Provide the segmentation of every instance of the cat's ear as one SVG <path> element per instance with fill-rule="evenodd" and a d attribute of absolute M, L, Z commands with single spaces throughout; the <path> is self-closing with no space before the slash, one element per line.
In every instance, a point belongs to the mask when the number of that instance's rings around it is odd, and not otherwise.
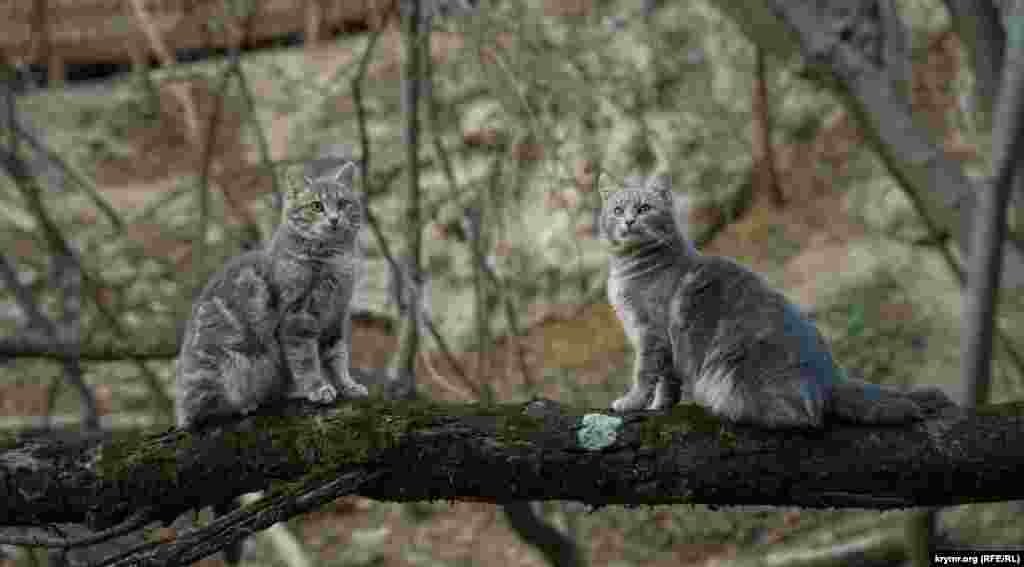
<path fill-rule="evenodd" d="M 331 181 L 345 185 L 349 187 L 353 187 L 356 173 L 357 173 L 357 166 L 356 161 L 348 160 L 340 166 L 325 173 L 324 177 Z"/>
<path fill-rule="evenodd" d="M 631 174 L 626 177 L 623 182 L 623 186 L 631 188 L 640 189 L 644 187 L 644 177 L 639 174 Z"/>
<path fill-rule="evenodd" d="M 292 165 L 284 168 L 281 174 L 281 179 L 283 182 L 283 198 L 290 199 L 302 190 L 306 182 L 302 170 L 301 166 Z"/>
<path fill-rule="evenodd" d="M 649 191 L 657 193 L 663 197 L 668 202 L 672 202 L 672 197 L 671 180 L 668 174 L 663 172 L 651 176 L 647 183 L 646 188 Z"/>

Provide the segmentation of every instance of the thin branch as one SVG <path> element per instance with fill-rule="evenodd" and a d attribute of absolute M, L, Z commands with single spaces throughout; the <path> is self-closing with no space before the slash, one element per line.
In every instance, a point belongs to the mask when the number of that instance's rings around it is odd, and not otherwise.
<path fill-rule="evenodd" d="M 83 428 L 94 431 L 99 429 L 99 416 L 94 393 L 84 380 L 79 353 L 81 337 L 82 271 L 71 256 L 53 256 L 53 269 L 56 286 L 61 292 L 62 311 L 61 315 L 62 339 L 66 344 L 71 356 L 63 361 L 65 379 L 77 389 L 83 406 Z M 49 397 L 47 404 L 47 420 L 52 414 L 56 395 Z"/>
<path fill-rule="evenodd" d="M 551 564 L 560 567 L 576 567 L 582 564 L 580 553 L 574 541 L 549 525 L 536 513 L 529 503 L 509 503 L 502 507 L 512 529 L 516 531 L 523 540 L 535 547 L 546 557 Z M 479 257 L 480 227 L 477 223 L 470 240 L 470 247 L 479 261 L 474 262 L 473 276 L 474 288 L 478 296 L 480 292 L 480 272 L 484 270 L 496 287 L 506 309 L 506 317 L 512 333 L 524 382 L 528 387 L 532 382 L 526 360 L 514 302 L 504 283 L 483 259 Z M 426 54 L 424 58 L 427 113 L 434 150 L 453 197 L 460 192 L 452 162 L 441 138 L 440 113 L 440 104 L 434 92 L 434 66 L 429 44 L 430 32 L 428 28 Z M 493 388 L 484 387 L 475 389 L 476 399 L 482 398 L 488 402 L 494 398 Z M 477 357 L 482 356 L 482 340 L 486 333 L 478 333 L 479 340 Z M 409 308 L 419 310 L 419 305 L 417 301 Z M 431 324 L 431 331 L 438 340 L 440 338 Z M 398 280 L 398 285 L 402 286 L 403 278 Z M 479 376 L 479 357 L 476 371 Z M 488 384 L 481 381 L 472 384 Z"/>
<path fill-rule="evenodd" d="M 8 126 L 14 134 L 11 140 L 13 144 L 5 160 L 6 171 L 11 175 L 42 227 L 50 245 L 54 250 L 53 260 L 54 274 L 62 291 L 63 319 L 60 327 L 43 315 L 31 293 L 20 286 L 15 270 L 3 260 L 3 276 L 15 294 L 34 325 L 52 340 L 61 342 L 67 356 L 62 362 L 64 379 L 78 391 L 82 406 L 82 425 L 85 430 L 94 431 L 99 429 L 99 418 L 94 392 L 84 380 L 78 357 L 78 347 L 81 304 L 81 287 L 83 271 L 74 251 L 48 213 L 42 202 L 39 186 L 29 173 L 27 165 L 17 153 L 19 135 L 15 132 L 18 121 L 14 89 L 9 81 L 5 85 L 8 95 Z M 52 394 L 48 399 L 47 408 L 52 408 L 54 398 Z M 56 388 L 50 387 L 50 394 L 54 393 Z"/>
<path fill-rule="evenodd" d="M 16 534 L 6 533 L 0 528 L 0 544 L 17 545 L 24 546 L 68 549 L 83 547 L 110 540 L 135 531 L 145 526 L 154 519 L 153 509 L 146 509 L 137 513 L 122 523 L 101 531 L 73 538 L 59 537 L 38 533 Z"/>
<path fill-rule="evenodd" d="M 430 125 L 431 138 L 434 150 L 442 167 L 450 192 L 454 195 L 460 194 L 451 159 L 443 143 L 440 115 L 440 104 L 435 95 L 434 84 L 435 70 L 432 57 L 428 55 L 425 59 L 426 70 L 427 102 L 428 118 Z M 496 288 L 505 308 L 505 313 L 512 335 L 512 339 L 515 344 L 517 356 L 524 382 L 529 388 L 535 383 L 526 361 L 525 348 L 523 342 L 524 333 L 518 323 L 518 309 L 514 302 L 505 282 L 499 278 L 486 262 L 482 262 L 481 268 L 485 271 L 492 283 Z M 436 335 L 436 331 L 431 330 L 432 334 Z"/>
<path fill-rule="evenodd" d="M 406 233 L 405 256 L 409 258 L 410 276 L 413 280 L 414 296 L 419 295 L 422 260 L 422 233 L 419 155 L 420 137 L 419 111 L 423 76 L 422 67 L 425 36 L 424 27 L 429 20 L 420 0 L 400 0 L 400 18 L 402 22 L 403 51 L 402 80 L 402 107 L 405 123 L 403 132 L 407 169 L 407 186 L 405 204 L 404 225 Z M 388 387 L 391 396 L 396 399 L 410 399 L 415 397 L 415 363 L 420 347 L 419 309 L 415 306 L 401 322 L 397 348 L 389 364 L 390 373 Z"/>
<path fill-rule="evenodd" d="M 227 546 L 241 541 L 252 533 L 266 529 L 291 517 L 314 510 L 340 497 L 355 493 L 363 486 L 378 479 L 384 473 L 356 470 L 327 480 L 319 479 L 308 481 L 296 489 L 279 491 L 276 495 L 258 501 L 220 517 L 201 529 L 183 534 L 169 544 L 151 543 L 142 544 L 115 556 L 94 563 L 91 567 L 150 566 L 188 565 L 213 554 Z"/>
<path fill-rule="evenodd" d="M 68 163 L 58 154 L 18 123 L 14 121 L 14 129 L 18 137 L 24 140 L 35 150 L 43 155 L 50 163 L 54 165 L 67 177 L 80 187 L 106 217 L 117 232 L 124 232 L 124 223 L 116 211 L 100 193 L 97 187 Z"/>
<path fill-rule="evenodd" d="M 366 120 L 366 111 L 363 99 L 363 85 L 369 66 L 370 57 L 385 28 L 381 27 L 372 32 L 358 66 L 356 74 L 351 81 L 351 87 L 356 113 L 360 145 L 360 175 L 363 180 L 367 200 L 364 204 L 367 222 L 382 254 L 393 273 L 400 274 L 401 270 L 391 250 L 390 245 L 369 205 L 369 198 L 374 193 L 370 176 L 372 148 L 369 142 Z M 479 394 L 479 385 L 470 380 L 467 374 L 428 314 L 424 314 L 423 321 L 440 349 L 447 363 L 459 377 L 462 384 L 476 394 Z"/>
<path fill-rule="evenodd" d="M 30 289 L 21 283 L 14 268 L 5 255 L 0 252 L 0 281 L 12 292 L 19 307 L 28 320 L 28 327 L 42 332 L 51 337 L 57 337 L 57 330 L 53 323 L 42 312 Z"/>
<path fill-rule="evenodd" d="M 210 219 L 210 179 L 215 150 L 217 129 L 220 123 L 223 112 L 224 99 L 230 82 L 232 65 L 229 61 L 220 72 L 216 87 L 213 92 L 214 100 L 212 113 L 208 122 L 201 147 L 203 151 L 198 182 L 196 186 L 197 199 L 199 203 L 199 216 L 194 245 L 193 256 L 193 274 L 197 287 L 204 274 L 207 246 L 206 242 Z"/>
<path fill-rule="evenodd" d="M 165 42 L 160 31 L 145 7 L 144 0 L 131 0 L 131 7 L 137 23 L 149 42 L 151 49 L 162 65 L 168 68 L 174 66 L 178 61 Z M 201 142 L 200 131 L 200 119 L 195 100 L 191 94 L 188 83 L 178 84 L 168 84 L 169 90 L 178 100 L 181 105 L 187 132 L 190 143 L 194 147 Z M 178 21 L 173 21 L 170 26 L 176 25 Z M 182 15 L 175 16 L 180 19 Z"/>
<path fill-rule="evenodd" d="M 999 90 L 1001 75 L 1003 71 L 1006 47 L 1007 31 L 1000 21 L 999 11 L 991 0 L 942 0 L 950 15 L 950 23 L 968 54 L 975 77 L 974 104 L 977 122 L 982 131 L 989 131 L 993 125 L 992 116 Z"/>
<path fill-rule="evenodd" d="M 282 193 L 281 188 L 271 156 L 266 135 L 260 123 L 255 104 L 255 99 L 245 72 L 242 66 L 239 62 L 235 67 L 235 73 L 238 79 L 240 91 L 245 101 L 248 110 L 247 115 L 251 127 L 255 134 L 259 152 L 261 165 L 270 177 L 273 191 L 277 198 L 276 202 L 280 204 Z"/>
<path fill-rule="evenodd" d="M 4 149 L 0 149 L 0 164 L 14 181 L 16 186 L 42 230 L 43 235 L 51 250 L 56 254 L 73 258 L 76 264 L 80 265 L 76 255 L 58 225 L 52 218 L 43 203 L 40 196 L 41 190 L 36 180 L 32 178 L 28 165 L 21 157 Z"/>
<path fill-rule="evenodd" d="M 752 100 L 752 122 L 754 131 L 752 143 L 752 151 L 754 162 L 755 177 L 758 181 L 757 191 L 768 191 L 775 206 L 780 207 L 785 206 L 785 199 L 776 172 L 774 148 L 772 142 L 772 124 L 771 113 L 767 83 L 767 75 L 766 52 L 760 47 L 755 44 L 755 58 L 754 89 Z"/>

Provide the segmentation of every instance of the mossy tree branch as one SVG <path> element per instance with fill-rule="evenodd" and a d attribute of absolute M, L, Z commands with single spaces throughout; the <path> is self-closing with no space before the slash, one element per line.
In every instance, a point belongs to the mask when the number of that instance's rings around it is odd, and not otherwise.
<path fill-rule="evenodd" d="M 717 505 L 759 504 L 883 509 L 1023 499 L 1024 489 L 1014 474 L 1024 466 L 1024 447 L 1019 443 L 1024 425 L 1024 404 L 989 406 L 968 412 L 929 405 L 929 420 L 906 427 L 871 427 L 834 424 L 825 431 L 771 431 L 719 421 L 695 406 L 683 404 L 666 414 L 642 412 L 618 415 L 602 410 L 567 408 L 545 399 L 529 403 L 488 406 L 409 402 L 359 401 L 320 410 L 295 403 L 237 420 L 213 424 L 194 432 L 175 429 L 153 434 L 122 432 L 75 442 L 0 437 L 0 526 L 45 526 L 57 523 L 80 523 L 99 531 L 125 521 L 140 509 L 159 510 L 155 517 L 168 521 L 190 508 L 214 504 L 243 493 L 339 476 L 358 469 L 375 476 L 357 490 L 363 496 L 390 501 L 449 499 L 501 502 L 564 499 L 595 505 L 701 503 Z"/>

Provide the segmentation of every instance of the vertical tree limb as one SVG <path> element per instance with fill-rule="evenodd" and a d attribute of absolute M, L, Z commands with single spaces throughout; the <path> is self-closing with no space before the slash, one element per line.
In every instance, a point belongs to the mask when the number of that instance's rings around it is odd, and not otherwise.
<path fill-rule="evenodd" d="M 1018 190 L 1024 192 L 1024 164 L 1020 157 L 1024 147 L 1024 68 L 1020 64 L 1004 65 L 995 115 L 993 137 L 994 186 L 981 191 L 968 263 L 967 287 L 964 293 L 964 326 L 962 334 L 962 356 L 961 377 L 965 389 L 962 401 L 966 406 L 972 407 L 986 401 L 989 395 L 993 336 L 1002 263 L 1001 255 L 1006 232 L 1006 211 L 1015 182 Z M 1013 11 L 1020 15 L 1020 22 L 1008 30 L 1007 61 L 1024 57 L 1024 8 L 1014 7 Z"/>
<path fill-rule="evenodd" d="M 401 0 L 401 16 L 403 32 L 404 57 L 402 79 L 402 102 L 405 125 L 403 133 L 407 164 L 407 190 L 405 208 L 406 252 L 412 271 L 411 277 L 415 286 L 419 284 L 421 262 L 421 231 L 419 149 L 419 106 L 423 75 L 422 62 L 426 19 L 421 0 Z M 407 399 L 415 396 L 415 360 L 420 347 L 420 329 L 415 316 L 403 318 L 399 338 L 399 343 L 390 365 L 389 392 L 396 399 Z"/>
<path fill-rule="evenodd" d="M 139 27 L 148 40 L 151 49 L 160 63 L 166 67 L 171 67 L 178 62 L 176 58 L 165 42 L 161 33 L 153 19 L 145 7 L 144 0 L 130 0 L 129 6 Z M 191 145 L 197 148 L 202 139 L 199 115 L 195 101 L 190 92 L 188 83 L 168 85 L 169 90 L 181 105 L 188 138 Z M 172 27 L 177 21 L 171 23 Z M 180 19 L 181 15 L 176 16 Z"/>
<path fill-rule="evenodd" d="M 752 102 L 752 125 L 753 129 L 752 150 L 754 164 L 753 168 L 758 191 L 770 193 L 774 205 L 781 207 L 786 203 L 776 172 L 774 150 L 771 139 L 772 125 L 770 107 L 768 95 L 766 71 L 766 55 L 764 50 L 755 44 L 755 81 Z"/>
<path fill-rule="evenodd" d="M 967 53 L 975 76 L 974 109 L 979 131 L 988 131 L 993 127 L 992 115 L 999 90 L 1006 46 L 1006 31 L 1000 19 L 999 11 L 991 0 L 943 0 L 950 15 L 950 22 Z"/>
<path fill-rule="evenodd" d="M 363 180 L 367 200 L 364 205 L 368 225 L 392 273 L 397 274 L 401 269 L 394 257 L 390 245 L 369 205 L 369 196 L 373 191 L 370 182 L 372 147 L 367 136 L 366 111 L 363 101 L 363 85 L 369 66 L 370 56 L 383 32 L 384 27 L 378 27 L 372 33 L 359 63 L 356 74 L 351 81 L 351 88 L 355 107 L 360 147 L 360 175 Z M 460 363 L 455 357 L 443 336 L 439 332 L 434 322 L 428 314 L 424 314 L 424 324 L 431 334 L 449 365 L 460 379 L 464 386 L 479 396 L 479 386 L 471 381 Z"/>
<path fill-rule="evenodd" d="M 16 95 L 12 77 L 0 84 L 6 104 L 7 126 L 10 132 L 10 144 L 3 167 L 12 178 L 29 205 L 53 250 L 53 275 L 62 293 L 63 315 L 62 325 L 58 325 L 44 315 L 30 290 L 20 285 L 15 268 L 0 256 L 0 276 L 11 290 L 34 328 L 56 342 L 70 355 L 62 361 L 64 377 L 79 393 L 82 406 L 82 426 L 85 431 L 95 431 L 99 429 L 99 418 L 94 393 L 84 381 L 79 358 L 81 287 L 81 268 L 76 255 L 44 208 L 39 195 L 40 188 L 32 178 L 25 161 L 19 156 L 20 136 L 17 126 L 19 120 L 16 104 Z"/>

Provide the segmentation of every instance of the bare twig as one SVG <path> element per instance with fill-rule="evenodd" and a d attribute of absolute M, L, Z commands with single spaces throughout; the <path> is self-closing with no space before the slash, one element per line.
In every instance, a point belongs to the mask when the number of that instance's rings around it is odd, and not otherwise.
<path fill-rule="evenodd" d="M 63 351 L 68 355 L 62 362 L 64 378 L 79 392 L 82 408 L 82 423 L 84 429 L 91 431 L 99 429 L 99 420 L 94 392 L 84 381 L 78 357 L 78 326 L 80 321 L 82 269 L 76 255 L 46 210 L 39 195 L 40 188 L 28 171 L 28 166 L 17 153 L 19 138 L 16 126 L 18 122 L 14 89 L 9 81 L 4 84 L 7 95 L 8 126 L 12 133 L 10 153 L 3 156 L 5 169 L 25 198 L 40 224 L 54 252 L 53 260 L 54 274 L 63 293 L 63 324 L 60 328 L 44 315 L 29 290 L 20 285 L 15 269 L 2 257 L 0 274 L 11 289 L 34 327 L 47 335 L 50 339 L 61 343 Z M 48 408 L 53 406 L 53 394 L 48 399 Z M 50 387 L 51 395 L 57 388 Z"/>
<path fill-rule="evenodd" d="M 982 131 L 990 131 L 992 124 L 992 113 L 999 90 L 1000 74 L 1003 70 L 1007 36 L 1006 30 L 1001 23 L 998 10 L 991 0 L 943 0 L 950 15 L 950 22 L 968 54 L 975 77 L 974 103 L 977 123 Z"/>
<path fill-rule="evenodd" d="M 53 276 L 56 281 L 56 287 L 60 289 L 62 309 L 61 317 L 62 339 L 65 343 L 71 356 L 63 361 L 65 380 L 77 389 L 83 405 L 83 428 L 94 431 L 99 429 L 99 415 L 93 390 L 84 381 L 79 353 L 81 337 L 80 327 L 81 323 L 82 275 L 81 269 L 71 256 L 53 256 Z M 56 388 L 52 388 L 47 404 L 47 419 L 51 417 L 56 398 Z"/>
<path fill-rule="evenodd" d="M 28 327 L 42 332 L 51 337 L 56 336 L 56 329 L 52 322 L 43 314 L 30 289 L 21 283 L 14 268 L 5 255 L 0 254 L 0 281 L 12 292 L 19 307 L 28 320 Z"/>
<path fill-rule="evenodd" d="M 296 515 L 314 510 L 340 497 L 357 492 L 360 488 L 382 476 L 384 472 L 369 472 L 361 469 L 336 476 L 314 479 L 289 489 L 279 490 L 276 494 L 253 503 L 222 516 L 200 529 L 183 534 L 169 544 L 145 543 L 96 563 L 92 567 L 187 565 L 212 554 L 226 546 L 240 541 L 254 532 L 262 530 Z"/>
<path fill-rule="evenodd" d="M 405 203 L 406 254 L 409 259 L 410 275 L 417 295 L 419 291 L 422 250 L 419 153 L 420 137 L 419 110 L 423 77 L 422 67 L 425 36 L 424 29 L 428 19 L 420 0 L 403 0 L 400 5 L 400 13 L 403 31 L 404 57 L 402 68 L 402 103 L 405 122 L 403 137 L 406 152 L 407 174 L 407 193 Z M 389 393 L 396 399 L 407 399 L 415 397 L 415 362 L 420 346 L 419 308 L 409 310 L 409 316 L 403 319 L 399 334 L 399 343 L 389 365 Z"/>
<path fill-rule="evenodd" d="M 131 8 L 137 22 L 150 44 L 151 49 L 160 63 L 166 67 L 173 67 L 177 62 L 176 58 L 166 44 L 160 31 L 145 7 L 144 0 L 131 0 Z M 192 147 L 197 147 L 202 140 L 199 114 L 193 97 L 189 89 L 190 85 L 186 83 L 169 83 L 168 88 L 181 104 L 188 137 Z M 176 21 L 171 23 L 171 26 L 176 25 Z M 177 15 L 178 20 L 183 16 Z"/>
<path fill-rule="evenodd" d="M 755 60 L 754 91 L 752 99 L 752 122 L 754 131 L 752 149 L 755 174 L 758 181 L 758 190 L 770 192 L 774 206 L 781 207 L 786 203 L 776 174 L 774 148 L 771 140 L 772 128 L 771 113 L 767 87 L 766 54 L 762 48 L 755 44 Z"/>
<path fill-rule="evenodd" d="M 432 143 L 452 194 L 456 195 L 460 193 L 450 157 L 444 145 L 442 137 L 442 127 L 440 123 L 440 103 L 434 95 L 434 77 L 435 71 L 432 58 L 428 56 L 425 60 L 426 69 L 427 103 L 428 117 Z M 512 339 L 516 347 L 517 357 L 524 382 L 530 388 L 534 382 L 526 360 L 525 349 L 522 338 L 524 334 L 518 323 L 517 307 L 514 302 L 512 295 L 508 291 L 506 283 L 499 278 L 486 262 L 480 262 L 480 268 L 484 270 L 497 290 L 505 308 L 505 313 L 512 335 Z M 473 240 L 468 243 L 473 247 Z"/>
<path fill-rule="evenodd" d="M 241 93 L 245 101 L 248 110 L 247 115 L 251 127 L 255 134 L 259 152 L 261 165 L 270 177 L 275 198 L 275 203 L 280 204 L 282 193 L 274 165 L 270 153 L 268 140 L 259 120 L 256 109 L 255 99 L 243 68 L 239 62 L 235 67 L 235 73 L 237 77 Z"/>
<path fill-rule="evenodd" d="M 153 520 L 153 509 L 146 509 L 138 512 L 120 524 L 101 531 L 78 537 L 58 537 L 33 531 L 29 533 L 21 534 L 6 533 L 0 529 L 0 543 L 12 545 L 68 549 L 87 546 L 106 541 L 137 530 L 143 527 Z"/>
<path fill-rule="evenodd" d="M 255 12 L 255 5 L 251 5 L 244 17 L 241 29 L 237 29 L 233 22 L 225 15 L 224 21 L 233 32 L 234 40 L 230 45 L 228 60 L 219 74 L 217 83 L 213 92 L 214 100 L 211 115 L 207 124 L 201 147 L 203 152 L 201 161 L 199 178 L 196 189 L 199 206 L 199 216 L 193 254 L 193 268 L 194 284 L 197 288 L 204 275 L 207 249 L 206 241 L 210 220 L 210 178 L 215 156 L 217 132 L 222 119 L 231 77 L 235 75 L 241 76 L 239 59 L 241 47 L 247 40 Z"/>
<path fill-rule="evenodd" d="M 394 257 L 390 245 L 369 205 L 369 199 L 376 191 L 370 179 L 372 148 L 367 135 L 366 112 L 363 100 L 363 85 L 369 66 L 370 56 L 385 28 L 380 27 L 374 30 L 360 59 L 356 74 L 350 82 L 355 106 L 360 145 L 360 170 L 367 199 L 364 204 L 367 222 L 384 258 L 393 274 L 401 274 L 401 269 Z M 477 393 L 479 387 L 469 379 L 461 364 L 453 354 L 445 339 L 440 333 L 429 314 L 423 313 L 422 321 L 440 349 L 447 363 L 457 375 L 464 386 Z M 387 175 L 392 178 L 400 174 L 400 169 Z M 401 283 L 404 278 L 400 278 L 396 281 Z"/>
<path fill-rule="evenodd" d="M 216 144 L 216 136 L 223 112 L 224 99 L 230 82 L 232 65 L 229 61 L 221 71 L 213 94 L 215 98 L 211 115 L 206 127 L 205 133 L 201 147 L 203 152 L 201 161 L 199 181 L 196 186 L 197 198 L 199 205 L 199 216 L 193 254 L 193 274 L 197 288 L 203 275 L 206 258 L 206 241 L 210 219 L 210 179 Z"/>
<path fill-rule="evenodd" d="M 385 28 L 381 27 L 375 30 L 370 37 L 359 63 L 356 74 L 351 81 L 351 87 L 356 113 L 360 145 L 360 175 L 363 180 L 367 200 L 364 204 L 367 223 L 392 273 L 400 275 L 401 269 L 394 257 L 390 245 L 369 205 L 369 198 L 374 193 L 370 177 L 370 168 L 372 153 L 372 148 L 368 138 L 366 120 L 366 112 L 363 100 L 363 85 L 369 66 L 370 56 Z M 478 386 L 471 381 L 461 365 L 452 352 L 443 336 L 439 332 L 429 314 L 424 314 L 423 321 L 440 349 L 448 364 L 459 377 L 464 386 L 478 394 Z"/>
<path fill-rule="evenodd" d="M 27 130 L 18 122 L 11 122 L 14 128 L 14 133 L 17 137 L 26 141 L 36 151 L 43 155 L 49 163 L 55 165 L 62 173 L 73 181 L 79 186 L 107 218 L 118 232 L 123 231 L 124 224 L 119 215 L 101 194 L 95 185 L 81 174 L 33 134 Z"/>

